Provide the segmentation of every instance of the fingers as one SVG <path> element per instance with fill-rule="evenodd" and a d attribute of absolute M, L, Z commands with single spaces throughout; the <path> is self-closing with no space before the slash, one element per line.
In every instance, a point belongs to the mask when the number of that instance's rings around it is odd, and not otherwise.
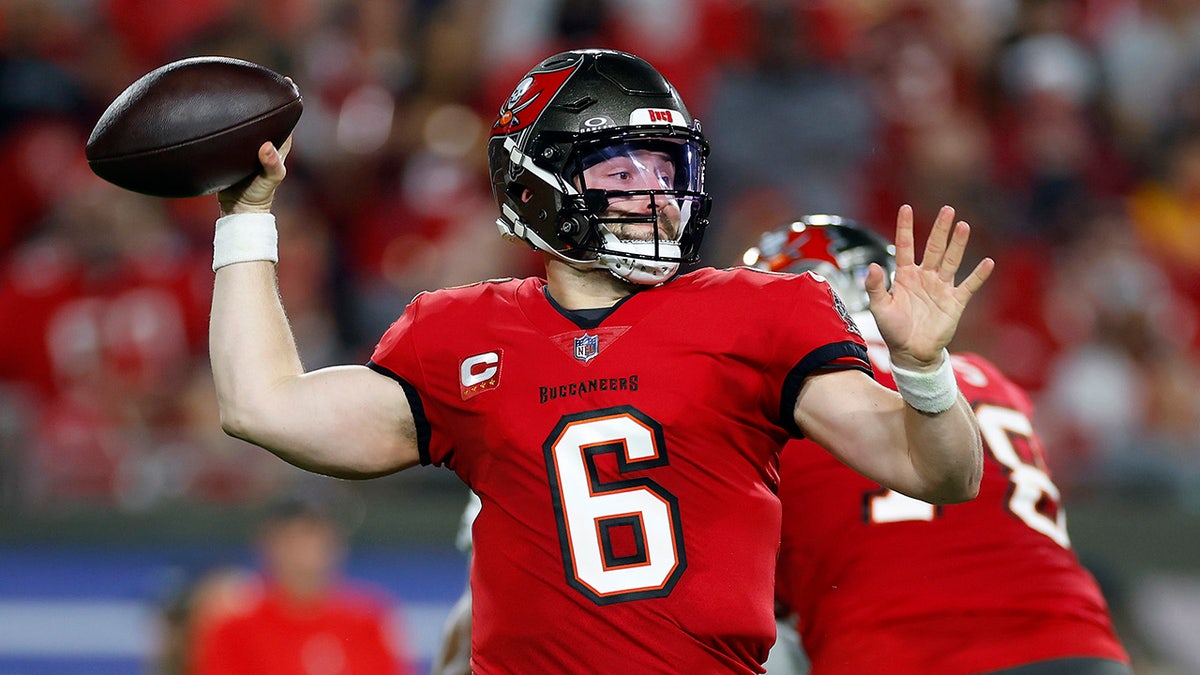
<path fill-rule="evenodd" d="M 290 150 L 292 140 L 290 136 L 278 150 L 271 142 L 265 142 L 258 148 L 258 158 L 262 168 L 261 172 L 218 193 L 218 199 L 223 214 L 246 212 L 269 212 L 271 207 L 275 191 L 286 175 L 284 160 Z"/>
<path fill-rule="evenodd" d="M 949 244 L 946 248 L 940 265 L 938 269 L 940 279 L 947 282 L 953 283 L 955 276 L 964 256 L 970 231 L 969 225 L 965 221 L 960 221 L 954 226 Z"/>
<path fill-rule="evenodd" d="M 913 212 L 911 206 L 905 204 L 900 207 L 897 218 L 897 224 L 895 244 L 896 250 L 895 256 L 897 267 L 903 267 L 914 263 Z"/>
<path fill-rule="evenodd" d="M 930 234 L 927 240 L 923 257 L 920 264 L 923 269 L 932 270 L 939 270 L 942 264 L 955 214 L 954 209 L 948 206 L 943 206 L 939 211 Z"/>
<path fill-rule="evenodd" d="M 959 296 L 960 301 L 964 304 L 981 288 L 990 276 L 996 264 L 992 258 L 984 258 L 974 269 L 968 277 L 956 288 L 956 292 Z"/>
<path fill-rule="evenodd" d="M 282 181 L 286 174 L 284 160 L 291 147 L 291 138 L 290 135 L 279 150 L 271 142 L 265 142 L 259 149 L 259 160 L 264 169 L 264 176 L 269 180 L 275 183 Z"/>
<path fill-rule="evenodd" d="M 885 273 L 881 266 L 876 263 L 871 263 L 868 267 L 868 272 L 865 281 L 865 288 L 872 306 L 880 307 L 890 298 L 885 277 Z"/>
<path fill-rule="evenodd" d="M 953 285 L 957 272 L 963 261 L 970 236 L 970 225 L 964 221 L 954 222 L 955 210 L 949 206 L 943 206 L 939 211 L 928 239 L 920 265 L 922 269 L 936 271 L 942 281 Z M 896 252 L 895 256 L 897 268 L 914 263 L 913 211 L 909 205 L 904 205 L 900 209 L 897 219 Z M 994 261 L 987 259 L 981 261 L 960 286 L 968 299 L 984 284 L 994 267 Z M 886 292 L 886 284 L 879 283 L 880 288 Z M 880 282 L 882 282 L 882 270 L 879 270 Z"/>

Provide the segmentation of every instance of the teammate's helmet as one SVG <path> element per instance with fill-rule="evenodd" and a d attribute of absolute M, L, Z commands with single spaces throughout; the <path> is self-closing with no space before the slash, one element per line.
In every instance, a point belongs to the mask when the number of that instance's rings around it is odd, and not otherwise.
<path fill-rule="evenodd" d="M 614 50 L 587 49 L 560 53 L 541 62 L 525 76 L 502 106 L 491 130 L 488 152 L 493 193 L 501 214 L 497 221 L 502 236 L 518 239 L 580 267 L 603 268 L 632 283 L 657 284 L 671 277 L 682 263 L 696 262 L 711 203 L 703 184 L 704 165 L 709 146 L 674 87 L 644 59 Z M 622 180 L 598 183 L 593 175 L 598 172 L 615 176 L 619 170 Z M 594 177 L 589 186 L 585 170 Z"/>
<path fill-rule="evenodd" d="M 883 269 L 889 282 L 895 271 L 895 247 L 879 234 L 855 221 L 833 215 L 807 215 L 793 222 L 763 233 L 757 246 L 748 249 L 742 259 L 746 265 L 765 270 L 795 273 L 813 271 L 828 280 L 850 312 L 861 312 L 869 308 L 869 299 L 865 290 L 865 279 L 870 263 L 878 263 Z"/>

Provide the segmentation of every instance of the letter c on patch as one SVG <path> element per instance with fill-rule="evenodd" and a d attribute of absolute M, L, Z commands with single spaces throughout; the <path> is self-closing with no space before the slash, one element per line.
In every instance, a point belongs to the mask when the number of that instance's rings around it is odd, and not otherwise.
<path fill-rule="evenodd" d="M 460 367 L 460 380 L 463 387 L 469 387 L 487 381 L 496 375 L 498 369 L 499 355 L 494 351 L 465 358 Z"/>

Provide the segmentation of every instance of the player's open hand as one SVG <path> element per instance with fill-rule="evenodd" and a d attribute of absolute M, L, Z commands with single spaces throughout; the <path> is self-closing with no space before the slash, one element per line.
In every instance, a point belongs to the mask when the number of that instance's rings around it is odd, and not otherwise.
<path fill-rule="evenodd" d="M 258 152 L 258 158 L 263 170 L 248 180 L 234 185 L 218 193 L 218 198 L 222 215 L 237 213 L 263 213 L 270 212 L 275 191 L 286 175 L 285 160 L 292 146 L 292 136 L 289 136 L 278 150 L 271 142 L 263 143 Z"/>
<path fill-rule="evenodd" d="M 982 286 L 994 268 L 994 260 L 985 257 L 959 285 L 954 283 L 969 237 L 969 225 L 962 221 L 954 222 L 954 208 L 945 205 L 939 212 L 919 263 L 915 259 L 912 208 L 905 204 L 898 212 L 896 239 L 896 270 L 891 289 L 887 289 L 883 270 L 878 264 L 871 264 L 866 282 L 871 311 L 889 348 L 893 363 L 901 367 L 920 370 L 939 364 L 941 351 L 953 338 L 960 319 L 970 299 Z"/>

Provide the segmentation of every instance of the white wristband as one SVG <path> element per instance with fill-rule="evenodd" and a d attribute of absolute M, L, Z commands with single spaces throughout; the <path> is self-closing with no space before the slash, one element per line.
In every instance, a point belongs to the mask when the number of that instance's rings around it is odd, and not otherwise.
<path fill-rule="evenodd" d="M 941 365 L 935 370 L 930 372 L 920 372 L 909 370 L 893 365 L 892 372 L 898 392 L 909 405 L 921 412 L 934 414 L 943 412 L 953 406 L 958 397 L 958 389 L 948 351 L 943 348 Z"/>
<path fill-rule="evenodd" d="M 224 216 L 217 219 L 214 238 L 213 270 L 235 263 L 253 261 L 263 261 L 278 262 L 278 236 L 275 223 L 275 216 L 270 213 L 241 213 Z"/>

